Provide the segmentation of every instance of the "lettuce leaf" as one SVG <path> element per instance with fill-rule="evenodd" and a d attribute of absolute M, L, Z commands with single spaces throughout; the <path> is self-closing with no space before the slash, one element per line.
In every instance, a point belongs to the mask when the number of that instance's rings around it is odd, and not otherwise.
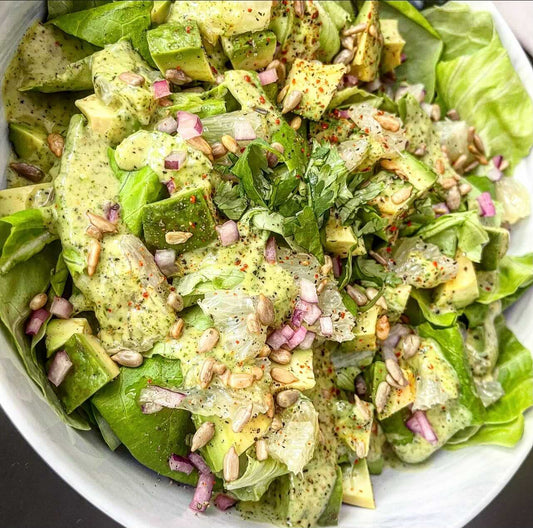
<path fill-rule="evenodd" d="M 390 1 L 381 3 L 381 18 L 398 20 L 399 30 L 406 43 L 404 49 L 407 60 L 394 70 L 400 81 L 405 80 L 411 84 L 422 83 L 427 91 L 426 100 L 431 101 L 434 95 L 436 80 L 436 67 L 442 52 L 443 44 L 440 36 L 420 12 L 407 1 Z"/>
<path fill-rule="evenodd" d="M 467 6 L 458 7 L 454 2 L 434 9 L 427 16 L 437 24 L 445 45 L 445 60 L 439 63 L 437 69 L 437 90 L 439 98 L 447 109 L 455 108 L 463 120 L 476 127 L 477 133 L 482 137 L 489 156 L 502 155 L 514 166 L 529 152 L 533 143 L 533 104 L 512 64 L 506 51 L 501 42 L 492 22 L 489 24 L 487 16 L 476 11 L 475 16 Z M 465 40 L 465 35 L 474 35 L 469 39 Z"/>
<path fill-rule="evenodd" d="M 112 0 L 48 0 L 47 4 L 48 10 L 48 20 L 70 13 L 88 9 L 110 2 Z"/>

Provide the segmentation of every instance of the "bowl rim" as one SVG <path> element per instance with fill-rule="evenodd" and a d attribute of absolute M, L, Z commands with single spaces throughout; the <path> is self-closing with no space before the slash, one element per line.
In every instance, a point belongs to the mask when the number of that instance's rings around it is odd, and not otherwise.
<path fill-rule="evenodd" d="M 148 525 L 138 519 L 133 512 L 115 503 L 110 496 L 106 495 L 102 487 L 94 484 L 92 479 L 85 478 L 77 469 L 71 458 L 64 453 L 54 442 L 44 441 L 40 432 L 24 416 L 27 402 L 13 395 L 0 382 L 0 405 L 12 423 L 32 448 L 52 470 L 91 504 L 117 522 L 129 528 L 148 528 Z M 503 45 L 508 52 L 513 54 L 512 63 L 533 100 L 533 68 L 523 49 L 505 20 L 492 1 L 469 1 L 461 2 L 466 3 L 475 11 L 485 11 L 490 12 Z M 533 434 L 525 435 L 531 432 L 533 420 L 526 419 L 524 438 L 521 440 L 529 445 L 522 446 L 520 456 L 514 457 L 513 463 L 508 465 L 505 474 L 487 490 L 472 508 L 463 510 L 446 528 L 462 528 L 481 512 L 506 486 L 524 461 L 533 447 Z M 34 384 L 30 382 L 34 392 L 38 393 Z M 533 157 L 533 150 L 528 154 L 528 159 Z M 533 296 L 532 290 L 526 296 Z M 132 463 L 139 464 L 132 458 Z"/>

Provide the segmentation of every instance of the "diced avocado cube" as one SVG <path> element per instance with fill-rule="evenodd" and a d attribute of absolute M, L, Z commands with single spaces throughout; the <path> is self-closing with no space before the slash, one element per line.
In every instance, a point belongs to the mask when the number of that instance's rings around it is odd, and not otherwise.
<path fill-rule="evenodd" d="M 338 218 L 332 214 L 328 220 L 325 227 L 325 250 L 333 254 L 345 258 L 350 254 L 350 249 L 352 255 L 364 255 L 366 251 L 363 238 L 357 239 L 354 234 L 353 229 L 349 226 L 343 226 Z"/>
<path fill-rule="evenodd" d="M 333 64 L 329 65 L 318 62 L 312 62 L 297 58 L 294 62 L 287 80 L 288 90 L 287 97 L 291 97 L 291 92 L 296 91 L 300 91 L 303 95 L 299 104 L 294 108 L 293 112 L 311 120 L 318 121 L 323 115 L 330 103 L 345 72 L 345 66 L 342 64 Z"/>
<path fill-rule="evenodd" d="M 6 216 L 31 208 L 41 207 L 50 201 L 50 197 L 53 191 L 53 187 L 52 183 L 41 183 L 43 184 L 30 185 L 0 190 L 0 217 Z"/>
<path fill-rule="evenodd" d="M 383 448 L 386 442 L 386 438 L 381 426 L 378 422 L 372 429 L 369 451 L 366 459 L 370 475 L 378 475 L 382 473 L 384 463 Z"/>
<path fill-rule="evenodd" d="M 215 424 L 215 434 L 208 444 L 202 449 L 202 453 L 205 457 L 212 470 L 216 472 L 222 470 L 224 461 L 224 457 L 229 447 L 233 445 L 238 455 L 244 453 L 249 447 L 253 445 L 256 439 L 260 438 L 266 434 L 270 426 L 272 420 L 264 414 L 259 414 L 251 419 L 244 427 L 241 432 L 236 433 L 232 430 L 231 423 L 217 416 L 204 416 L 193 414 L 192 418 L 197 428 L 206 420 Z"/>
<path fill-rule="evenodd" d="M 484 226 L 489 238 L 489 240 L 483 248 L 481 260 L 480 264 L 480 268 L 486 271 L 493 271 L 497 269 L 500 262 L 507 252 L 509 245 L 510 236 L 508 230 L 504 228 Z"/>
<path fill-rule="evenodd" d="M 395 19 L 381 19 L 380 24 L 383 37 L 383 47 L 381 57 L 381 71 L 385 73 L 393 70 L 403 62 L 401 57 L 405 42 L 398 29 L 398 21 Z"/>
<path fill-rule="evenodd" d="M 413 186 L 409 182 L 397 177 L 392 173 L 384 171 L 380 171 L 372 180 L 383 184 L 383 190 L 379 195 L 369 202 L 372 205 L 376 206 L 381 214 L 386 217 L 390 217 L 393 221 L 409 208 L 416 196 Z"/>
<path fill-rule="evenodd" d="M 184 23 L 169 23 L 163 24 L 147 32 L 147 39 L 152 58 L 162 73 L 169 69 L 180 69 L 193 80 L 214 82 L 214 76 L 205 51 L 203 47 L 200 32 L 196 23 L 192 21 Z"/>
<path fill-rule="evenodd" d="M 267 66 L 273 59 L 276 46 L 276 35 L 271 31 L 263 31 L 255 33 L 246 33 L 233 37 L 221 39 L 223 48 L 225 53 L 233 65 L 234 69 L 253 70 L 257 71 Z"/>
<path fill-rule="evenodd" d="M 54 352 L 60 348 L 75 334 L 92 334 L 92 330 L 86 318 L 72 318 L 70 319 L 54 319 L 49 322 L 46 329 L 46 343 L 47 357 L 50 357 Z"/>
<path fill-rule="evenodd" d="M 213 210 L 207 188 L 203 187 L 185 189 L 174 194 L 168 199 L 146 205 L 143 209 L 143 217 L 142 221 L 145 241 L 150 250 L 159 249 L 174 249 L 179 253 L 181 253 L 206 246 L 216 238 L 215 221 Z M 166 235 L 171 232 L 185 232 L 193 235 L 182 243 L 174 244 L 167 242 Z"/>
<path fill-rule="evenodd" d="M 9 123 L 9 139 L 12 143 L 16 154 L 23 161 L 37 165 L 44 172 L 48 172 L 56 159 L 48 146 L 46 130 L 37 127 L 19 123 Z"/>
<path fill-rule="evenodd" d="M 360 81 L 369 82 L 373 81 L 378 75 L 382 48 L 383 44 L 383 37 L 380 27 L 379 16 L 380 2 L 367 0 L 363 4 L 356 19 L 355 25 L 366 23 L 366 29 L 362 32 L 358 34 L 356 52 L 352 64 L 352 73 L 358 77 Z"/>
<path fill-rule="evenodd" d="M 358 404 L 353 404 L 346 401 L 340 401 L 336 402 L 335 411 L 335 430 L 337 434 L 347 445 L 351 450 L 357 453 L 359 458 L 367 457 L 369 449 L 371 433 L 373 422 L 374 406 L 370 403 L 360 400 Z M 364 407 L 364 412 L 359 406 Z"/>
<path fill-rule="evenodd" d="M 276 365 L 277 367 L 290 371 L 298 380 L 288 384 L 284 384 L 274 381 L 272 385 L 274 391 L 288 388 L 303 391 L 314 388 L 316 382 L 315 379 L 313 367 L 313 353 L 311 349 L 307 350 L 301 350 L 297 349 L 292 354 L 290 363 L 286 365 Z"/>
<path fill-rule="evenodd" d="M 386 286 L 383 294 L 388 307 L 387 314 L 390 322 L 397 322 L 405 309 L 411 292 L 412 286 L 407 284 L 400 284 L 397 286 Z"/>
<path fill-rule="evenodd" d="M 439 306 L 445 306 L 452 305 L 457 309 L 463 308 L 476 300 L 479 296 L 478 283 L 474 266 L 472 262 L 466 257 L 461 255 L 457 257 L 458 269 L 456 277 L 439 286 L 435 293 L 435 303 Z"/>
<path fill-rule="evenodd" d="M 380 306 L 375 305 L 367 311 L 357 313 L 355 326 L 353 332 L 355 335 L 355 339 L 349 342 L 354 351 L 374 350 L 377 348 L 376 333 L 376 329 L 377 319 L 380 313 Z"/>
<path fill-rule="evenodd" d="M 370 509 L 375 509 L 375 504 L 372 485 L 367 465 L 366 459 L 357 459 L 354 464 L 343 467 L 343 503 Z"/>
<path fill-rule="evenodd" d="M 108 355 L 96 337 L 86 334 L 73 334 L 65 344 L 64 349 L 73 365 L 62 382 L 57 388 L 58 395 L 64 406 L 68 415 L 77 408 L 101 388 L 116 377 L 120 371 L 118 366 Z"/>
<path fill-rule="evenodd" d="M 388 160 L 382 164 L 386 169 L 393 172 L 399 176 L 406 179 L 416 190 L 419 196 L 433 186 L 437 178 L 437 174 L 426 165 L 407 152 L 403 152 L 400 156 L 391 160 Z"/>
<path fill-rule="evenodd" d="M 170 11 L 171 4 L 172 4 L 171 0 L 154 0 L 151 12 L 151 20 L 153 24 L 163 24 L 168 16 Z"/>

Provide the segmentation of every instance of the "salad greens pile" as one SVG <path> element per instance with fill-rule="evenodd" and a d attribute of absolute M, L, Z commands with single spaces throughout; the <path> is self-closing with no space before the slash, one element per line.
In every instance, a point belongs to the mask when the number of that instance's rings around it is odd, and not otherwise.
<path fill-rule="evenodd" d="M 531 356 L 507 326 L 503 313 L 533 284 L 533 255 L 508 255 L 511 228 L 530 213 L 529 194 L 511 173 L 533 144 L 533 105 L 501 43 L 490 15 L 454 2 L 420 12 L 408 2 L 284 1 L 279 2 L 49 1 L 48 21 L 30 26 L 4 77 L 3 96 L 13 153 L 7 172 L 8 187 L 0 192 L 0 318 L 23 366 L 62 421 L 79 430 L 97 428 L 112 451 L 124 447 L 144 466 L 195 489 L 190 509 L 203 513 L 212 500 L 221 511 L 236 505 L 244 517 L 290 526 L 336 525 L 341 503 L 374 509 L 371 475 L 379 475 L 386 463 L 418 464 L 440 450 L 484 444 L 512 447 L 522 438 L 525 411 L 533 405 L 533 365 Z"/>

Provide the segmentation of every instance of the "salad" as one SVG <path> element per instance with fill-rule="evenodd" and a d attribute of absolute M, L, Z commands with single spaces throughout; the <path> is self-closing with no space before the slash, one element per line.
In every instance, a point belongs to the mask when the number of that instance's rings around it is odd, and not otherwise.
<path fill-rule="evenodd" d="M 511 447 L 522 438 L 525 410 L 533 405 L 533 358 L 506 325 L 504 311 L 533 284 L 533 255 L 507 254 L 513 226 L 531 213 L 528 192 L 511 174 L 533 145 L 533 106 L 500 41 L 490 15 L 454 2 L 420 11 L 407 2 L 285 1 L 128 1 L 49 1 L 47 21 L 28 28 L 4 77 L 3 98 L 13 152 L 7 171 L 7 188 L 0 192 L 0 317 L 23 366 L 58 416 L 76 430 L 97 429 L 111 450 L 125 449 L 145 467 L 195 489 L 189 508 L 203 513 L 212 502 L 222 511 L 235 506 L 245 518 L 291 526 L 335 525 L 342 503 L 374 509 L 373 483 L 385 465 L 420 464 L 440 450 L 488 444 Z"/>

